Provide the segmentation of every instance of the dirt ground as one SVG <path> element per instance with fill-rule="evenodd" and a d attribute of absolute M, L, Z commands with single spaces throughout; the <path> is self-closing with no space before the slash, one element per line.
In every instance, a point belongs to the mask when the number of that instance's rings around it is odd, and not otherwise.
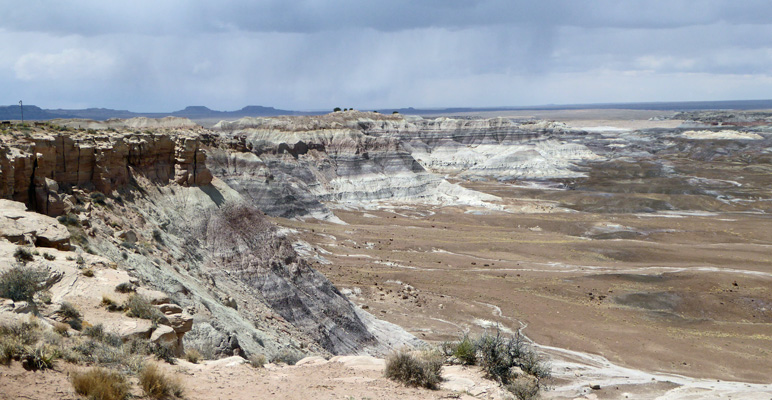
<path fill-rule="evenodd" d="M 601 356 L 616 364 L 645 371 L 697 378 L 769 384 L 772 374 L 772 223 L 767 193 L 769 174 L 760 166 L 751 168 L 735 162 L 698 162 L 674 154 L 666 160 L 686 175 L 713 179 L 742 178 L 741 195 L 756 200 L 726 204 L 713 197 L 686 191 L 678 179 L 631 179 L 630 171 L 619 170 L 621 164 L 601 165 L 583 183 L 589 190 L 559 190 L 495 182 L 458 182 L 466 187 L 500 196 L 512 213 L 460 207 L 431 208 L 426 206 L 389 204 L 373 210 L 334 210 L 347 225 L 313 221 L 300 222 L 276 219 L 277 223 L 297 230 L 297 238 L 309 243 L 318 260 L 315 265 L 358 304 L 377 316 L 399 325 L 426 341 L 438 342 L 499 325 L 512 331 L 525 326 L 524 332 L 540 345 Z M 640 128 L 661 122 L 664 128 L 676 121 L 649 121 L 661 112 L 614 110 L 575 110 L 534 116 L 551 117 L 582 125 Z M 649 209 L 660 204 L 671 204 L 684 212 Z M 647 175 L 645 164 L 631 164 L 639 176 Z"/>

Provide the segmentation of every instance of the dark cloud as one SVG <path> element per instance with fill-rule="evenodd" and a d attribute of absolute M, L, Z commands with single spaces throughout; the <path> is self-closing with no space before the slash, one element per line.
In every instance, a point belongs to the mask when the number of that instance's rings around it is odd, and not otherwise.
<path fill-rule="evenodd" d="M 54 107 L 87 105 L 144 110 L 172 110 L 196 103 L 227 110 L 254 103 L 289 108 L 416 106 L 483 106 L 622 101 L 691 100 L 769 97 L 772 59 L 772 4 L 767 1 L 635 1 L 391 0 L 215 1 L 141 0 L 126 2 L 88 1 L 53 2 L 38 0 L 19 2 L 1 0 L 0 37 L 4 44 L 4 56 L 0 60 L 0 104 L 12 104 L 22 98 L 31 103 Z"/>

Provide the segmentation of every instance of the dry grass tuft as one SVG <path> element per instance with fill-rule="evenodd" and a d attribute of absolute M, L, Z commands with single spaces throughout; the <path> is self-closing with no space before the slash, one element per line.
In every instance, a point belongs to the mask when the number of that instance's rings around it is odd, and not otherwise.
<path fill-rule="evenodd" d="M 128 397 L 130 387 L 124 375 L 119 373 L 102 368 L 91 368 L 84 372 L 74 372 L 71 376 L 71 380 L 73 387 L 78 394 L 88 397 L 91 400 L 123 400 Z"/>
<path fill-rule="evenodd" d="M 182 397 L 183 391 L 182 386 L 179 380 L 175 378 L 171 378 L 167 376 L 160 370 L 156 364 L 148 363 L 141 370 L 139 374 L 139 382 L 146 396 L 156 399 L 162 399 L 170 397 Z"/>
<path fill-rule="evenodd" d="M 189 362 L 194 363 L 194 364 L 199 362 L 202 358 L 201 354 L 198 350 L 194 349 L 187 349 L 185 353 L 184 358 Z"/>
<path fill-rule="evenodd" d="M 261 354 L 251 354 L 248 359 L 251 366 L 257 368 L 263 368 L 265 365 L 267 361 L 265 356 Z"/>

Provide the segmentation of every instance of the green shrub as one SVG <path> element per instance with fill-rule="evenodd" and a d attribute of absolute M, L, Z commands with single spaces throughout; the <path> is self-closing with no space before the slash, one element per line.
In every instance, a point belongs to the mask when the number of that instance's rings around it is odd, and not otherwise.
<path fill-rule="evenodd" d="M 14 256 L 17 261 L 23 264 L 25 264 L 30 261 L 34 261 L 34 256 L 30 250 L 28 248 L 19 246 L 21 247 L 17 247 L 14 253 Z"/>
<path fill-rule="evenodd" d="M 90 194 L 90 197 L 93 202 L 100 205 L 106 205 L 106 197 L 103 193 L 95 191 Z"/>
<path fill-rule="evenodd" d="M 152 233 L 152 236 L 155 241 L 160 244 L 164 244 L 162 233 L 159 229 L 154 229 Z"/>
<path fill-rule="evenodd" d="M 46 252 L 47 253 L 43 253 L 44 260 L 45 259 L 49 261 L 52 261 L 56 259 L 56 257 L 55 256 L 51 254 Z"/>
<path fill-rule="evenodd" d="M 386 361 L 385 376 L 390 379 L 401 382 L 408 386 L 423 387 L 431 389 L 436 389 L 441 380 L 440 373 L 442 365 L 442 361 L 436 357 L 417 357 L 410 353 L 405 351 L 400 351 L 391 354 Z"/>
<path fill-rule="evenodd" d="M 182 386 L 178 379 L 168 377 L 154 364 L 149 363 L 142 368 L 139 374 L 139 382 L 146 396 L 156 399 L 162 399 L 172 397 L 181 398 L 183 394 Z"/>
<path fill-rule="evenodd" d="M 158 309 L 150 303 L 150 301 L 144 296 L 137 294 L 131 294 L 122 307 L 127 310 L 127 316 L 146 319 L 156 322 L 163 316 Z"/>
<path fill-rule="evenodd" d="M 121 293 L 128 293 L 135 292 L 137 287 L 133 284 L 129 282 L 124 282 L 119 284 L 115 287 L 115 291 Z"/>
<path fill-rule="evenodd" d="M 39 370 L 52 369 L 54 365 L 54 361 L 60 356 L 59 350 L 55 347 L 47 344 L 40 343 L 34 347 L 26 347 L 24 353 L 20 355 L 20 360 L 24 368 L 30 370 Z"/>
<path fill-rule="evenodd" d="M 82 333 L 86 336 L 106 344 L 113 347 L 119 347 L 123 344 L 121 337 L 115 334 L 105 332 L 102 324 L 97 324 L 97 325 L 85 328 Z"/>
<path fill-rule="evenodd" d="M 35 294 L 40 289 L 40 285 L 43 281 L 45 277 L 44 273 L 40 270 L 23 266 L 15 266 L 10 269 L 3 272 L 0 276 L 0 297 L 8 298 L 14 301 L 25 301 L 32 302 Z"/>
<path fill-rule="evenodd" d="M 62 224 L 66 226 L 78 227 L 82 226 L 77 216 L 71 213 L 68 213 L 68 214 L 57 217 L 57 221 Z"/>
<path fill-rule="evenodd" d="M 495 335 L 485 334 L 478 342 L 478 352 L 480 356 L 479 361 L 487 377 L 498 381 L 505 386 L 515 377 L 512 371 L 516 367 L 535 378 L 538 385 L 550 377 L 550 368 L 540 355 L 533 350 L 525 337 L 519 332 L 510 337 L 503 337 L 498 329 Z"/>
<path fill-rule="evenodd" d="M 61 304 L 59 310 L 56 312 L 65 320 L 81 319 L 81 314 L 74 305 L 66 301 Z"/>
<path fill-rule="evenodd" d="M 153 353 L 158 360 L 164 361 L 172 365 L 176 364 L 176 354 L 173 347 L 165 344 L 159 343 L 155 343 L 151 348 Z"/>
<path fill-rule="evenodd" d="M 125 400 L 129 395 L 130 386 L 124 375 L 117 372 L 108 370 L 103 368 L 91 368 L 86 371 L 76 371 L 71 376 L 71 381 L 76 393 L 87 397 L 91 400 Z"/>
<path fill-rule="evenodd" d="M 464 335 L 461 341 L 456 344 L 453 353 L 454 356 L 460 360 L 463 365 L 475 365 L 477 361 L 477 347 L 470 338 L 466 335 Z"/>
<path fill-rule="evenodd" d="M 287 365 L 295 365 L 302 357 L 298 354 L 289 350 L 284 349 L 278 354 L 274 356 L 271 360 L 272 363 L 283 363 Z"/>

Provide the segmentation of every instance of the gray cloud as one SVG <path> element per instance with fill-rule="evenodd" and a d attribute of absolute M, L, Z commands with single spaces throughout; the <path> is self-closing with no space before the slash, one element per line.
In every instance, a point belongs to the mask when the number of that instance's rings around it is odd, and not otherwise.
<path fill-rule="evenodd" d="M 4 15 L 0 21 L 0 39 L 4 44 L 4 55 L 0 60 L 0 104 L 12 104 L 23 98 L 27 103 L 51 107 L 103 106 L 136 110 L 172 110 L 196 103 L 227 110 L 254 103 L 296 109 L 326 109 L 334 106 L 368 108 L 395 106 L 487 106 L 593 102 L 720 99 L 769 97 L 771 88 L 772 26 L 765 17 L 772 14 L 772 3 L 765 1 L 600 1 L 408 0 L 202 1 L 165 0 L 121 2 L 89 1 L 52 2 L 37 0 L 18 2 L 0 0 Z"/>

